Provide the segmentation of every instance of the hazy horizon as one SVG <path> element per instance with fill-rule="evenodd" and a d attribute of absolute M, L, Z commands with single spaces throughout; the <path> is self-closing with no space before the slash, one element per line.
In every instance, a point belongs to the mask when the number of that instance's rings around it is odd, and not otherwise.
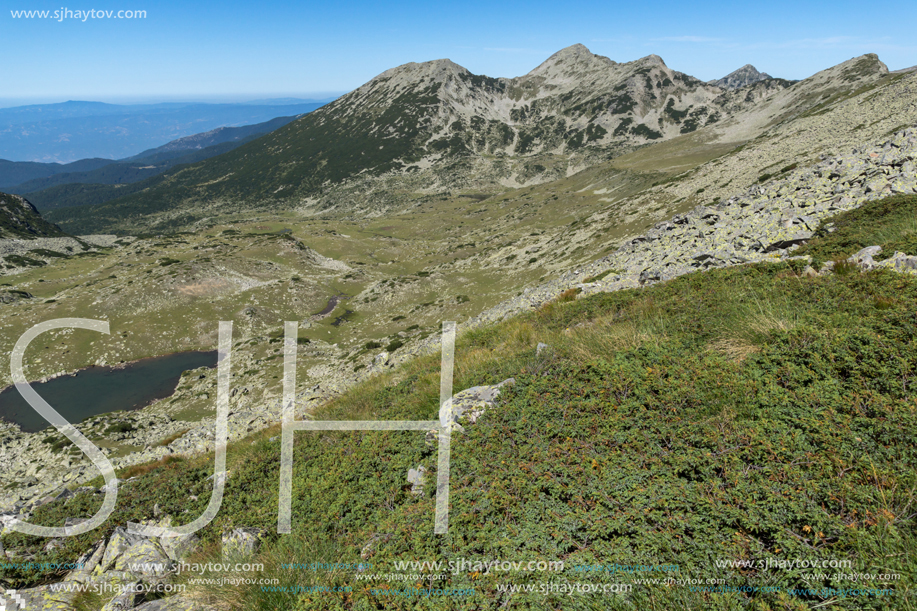
<path fill-rule="evenodd" d="M 29 98 L 0 97 L 0 109 L 4 109 L 24 106 L 47 105 L 71 102 L 98 102 L 115 105 L 135 105 L 176 103 L 195 104 L 243 104 L 260 103 L 265 100 L 284 99 L 295 99 L 297 103 L 324 102 L 332 100 L 347 92 L 318 92 L 297 94 L 281 93 L 268 93 L 260 95 L 192 96 L 131 96 L 127 97 L 105 96 L 99 99 L 91 99 L 60 96 L 33 97 Z"/>
<path fill-rule="evenodd" d="M 8 48 L 26 50 L 5 67 L 5 100 L 56 100 L 173 99 L 303 97 L 303 92 L 344 92 L 354 89 L 385 70 L 409 62 L 449 58 L 474 73 L 497 77 L 523 76 L 559 49 L 581 42 L 593 52 L 623 63 L 651 54 L 660 55 L 671 68 L 703 80 L 718 79 L 747 63 L 778 78 L 800 79 L 864 53 L 875 53 L 893 70 L 917 65 L 917 50 L 909 26 L 917 20 L 917 5 L 896 5 L 894 19 L 862 3 L 838 2 L 831 7 L 784 1 L 768 4 L 767 9 L 710 1 L 691 4 L 664 2 L 648 10 L 641 5 L 574 2 L 561 7 L 542 1 L 501 4 L 473 2 L 456 11 L 453 6 L 408 2 L 385 6 L 363 2 L 346 5 L 301 5 L 287 0 L 258 5 L 206 1 L 192 5 L 170 0 L 147 6 L 102 0 L 92 8 L 102 11 L 138 10 L 139 18 L 84 18 L 54 19 L 54 11 L 71 10 L 44 3 L 14 6 L 0 14 Z M 19 11 L 49 10 L 47 18 L 26 17 Z"/>

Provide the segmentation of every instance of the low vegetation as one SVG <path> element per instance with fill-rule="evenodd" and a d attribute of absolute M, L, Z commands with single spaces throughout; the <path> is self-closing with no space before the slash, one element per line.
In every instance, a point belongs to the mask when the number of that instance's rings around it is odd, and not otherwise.
<path fill-rule="evenodd" d="M 903 195 L 883 199 L 833 217 L 817 231 L 819 238 L 801 247 L 796 254 L 806 254 L 819 261 L 826 261 L 848 256 L 865 247 L 876 245 L 883 245 L 883 253 L 877 259 L 892 255 L 897 251 L 910 255 L 917 255 L 917 196 Z"/>
<path fill-rule="evenodd" d="M 744 266 L 692 274 L 664 284 L 577 299 L 571 294 L 527 315 L 462 335 L 456 349 L 455 388 L 460 389 L 516 378 L 495 407 L 452 439 L 450 533 L 433 535 L 436 448 L 418 431 L 296 433 L 292 535 L 276 534 L 280 446 L 276 427 L 230 447 L 228 490 L 216 520 L 200 533 L 205 543 L 199 559 L 217 559 L 221 531 L 241 524 L 264 529 L 268 538 L 257 559 L 267 567 L 257 578 L 278 578 L 282 585 L 340 585 L 346 592 L 277 592 L 250 585 L 193 591 L 202 602 L 243 609 L 532 609 L 913 609 L 917 542 L 914 519 L 917 490 L 917 411 L 912 378 L 917 365 L 916 277 L 884 271 L 803 278 L 794 262 Z M 153 516 L 153 505 L 184 523 L 202 514 L 209 498 L 212 455 L 160 463 L 120 475 L 138 477 L 121 488 L 116 512 L 104 527 L 43 552 L 44 540 L 19 534 L 5 536 L 2 544 L 15 553 L 34 551 L 36 562 L 72 560 L 117 525 Z M 437 418 L 439 358 L 433 355 L 415 360 L 391 375 L 372 378 L 319 410 L 318 419 L 428 420 Z M 313 572 L 283 568 L 283 563 L 372 562 L 371 573 L 393 573 L 395 560 L 448 561 L 457 558 L 564 561 L 563 574 L 462 571 L 409 584 L 358 581 L 356 571 Z M 813 256 L 838 258 L 875 242 L 892 251 L 912 237 L 897 212 L 914 201 L 886 200 L 834 220 L 836 229 L 808 245 Z M 630 593 L 598 598 L 537 592 L 540 582 L 629 582 L 669 578 L 694 580 L 694 587 L 634 584 Z M 100 496 L 81 495 L 37 509 L 33 522 L 59 526 L 67 517 L 88 516 L 99 506 Z M 849 560 L 853 567 L 842 570 L 720 568 L 717 563 L 788 559 Z M 678 573 L 588 574 L 573 567 L 616 564 L 678 565 Z M 445 600 L 380 593 L 405 587 L 474 588 L 474 596 Z M 890 588 L 887 595 L 829 596 L 791 593 L 792 589 Z M 5 570 L 7 586 L 19 587 L 54 577 L 25 569 Z M 427 494 L 412 496 L 405 474 L 420 464 L 428 470 Z M 838 576 L 837 572 L 899 575 L 865 583 Z M 504 585 L 535 586 L 536 592 L 503 593 Z M 701 592 L 709 582 L 733 589 L 725 593 Z M 552 349 L 535 351 L 539 341 Z"/>

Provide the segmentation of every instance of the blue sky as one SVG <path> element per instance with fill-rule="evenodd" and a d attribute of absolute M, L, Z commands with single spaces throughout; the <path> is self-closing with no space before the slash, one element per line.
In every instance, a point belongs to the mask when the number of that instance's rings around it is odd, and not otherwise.
<path fill-rule="evenodd" d="M 180 99 L 211 100 L 291 96 L 314 97 L 353 89 L 382 71 L 402 63 L 447 57 L 474 72 L 495 76 L 521 76 L 561 48 L 578 42 L 617 61 L 629 61 L 655 52 L 671 67 L 705 80 L 720 77 L 748 62 L 776 77 L 799 79 L 863 53 L 874 52 L 893 70 L 917 64 L 917 42 L 912 29 L 917 20 L 917 1 L 898 2 L 889 10 L 860 0 L 856 2 L 670 2 L 499 1 L 443 2 L 280 2 L 108 0 L 8 0 L 0 16 L 4 55 L 0 73 L 2 105 L 82 99 L 117 102 Z M 71 10 L 146 10 L 146 19 L 13 19 L 10 10 L 59 10 L 65 7 Z"/>

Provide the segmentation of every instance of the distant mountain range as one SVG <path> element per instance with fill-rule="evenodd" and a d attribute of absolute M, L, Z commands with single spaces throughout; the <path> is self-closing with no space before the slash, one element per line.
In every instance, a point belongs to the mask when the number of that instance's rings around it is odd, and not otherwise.
<path fill-rule="evenodd" d="M 77 183 L 108 185 L 116 185 L 136 182 L 155 176 L 176 165 L 192 163 L 226 152 L 259 136 L 274 130 L 294 120 L 297 116 L 275 118 L 266 122 L 240 127 L 224 127 L 179 139 L 122 160 L 87 159 L 67 164 L 45 164 L 33 162 L 13 162 L 0 159 L 0 190 L 19 194 L 31 193 L 55 187 Z M 40 208 L 52 197 L 39 192 L 34 199 Z"/>
<path fill-rule="evenodd" d="M 134 105 L 118 105 L 95 102 L 71 101 L 57 104 L 33 105 L 0 109 L 0 158 L 21 161 L 67 163 L 86 158 L 121 159 L 176 139 L 222 127 L 242 126 L 260 123 L 279 117 L 307 113 L 321 106 L 325 102 L 312 100 L 286 103 L 291 100 L 279 100 L 280 103 L 263 104 L 251 103 L 217 104 L 187 103 L 169 103 Z"/>

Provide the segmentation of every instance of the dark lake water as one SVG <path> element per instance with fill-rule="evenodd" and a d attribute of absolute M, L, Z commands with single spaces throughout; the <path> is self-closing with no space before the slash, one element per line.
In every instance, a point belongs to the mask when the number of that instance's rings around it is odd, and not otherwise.
<path fill-rule="evenodd" d="M 118 369 L 110 367 L 93 367 L 81 370 L 76 377 L 65 376 L 42 383 L 32 383 L 33 389 L 68 421 L 75 424 L 89 417 L 108 412 L 139 409 L 154 400 L 166 397 L 172 394 L 180 378 L 182 372 L 204 366 L 213 367 L 217 364 L 217 351 L 207 352 L 186 352 L 145 359 Z M 0 392 L 0 418 L 16 423 L 26 432 L 35 432 L 50 426 L 22 397 L 14 386 Z"/>

